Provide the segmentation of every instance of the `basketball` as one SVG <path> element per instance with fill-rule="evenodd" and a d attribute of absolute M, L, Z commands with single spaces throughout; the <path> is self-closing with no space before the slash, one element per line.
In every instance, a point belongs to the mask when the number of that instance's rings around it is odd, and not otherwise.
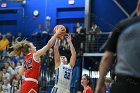
<path fill-rule="evenodd" d="M 54 35 L 58 29 L 61 28 L 62 30 L 62 32 L 58 35 L 58 39 L 59 38 L 65 37 L 64 36 L 66 33 L 66 28 L 62 25 L 56 25 L 54 28 Z"/>

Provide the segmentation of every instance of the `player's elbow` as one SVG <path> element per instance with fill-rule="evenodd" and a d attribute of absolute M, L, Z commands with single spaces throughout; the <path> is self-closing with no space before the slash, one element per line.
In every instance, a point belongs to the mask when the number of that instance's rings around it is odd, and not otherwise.
<path fill-rule="evenodd" d="M 76 56 L 77 56 L 75 51 L 74 53 L 73 51 L 72 55 L 76 60 Z"/>

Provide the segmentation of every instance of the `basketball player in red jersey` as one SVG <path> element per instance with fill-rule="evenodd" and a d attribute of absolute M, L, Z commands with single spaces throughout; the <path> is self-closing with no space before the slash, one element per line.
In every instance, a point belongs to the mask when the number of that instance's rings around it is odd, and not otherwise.
<path fill-rule="evenodd" d="M 62 29 L 60 27 L 48 42 L 47 45 L 46 45 L 41 49 L 37 51 L 36 52 L 36 47 L 33 45 L 34 44 L 25 40 L 18 42 L 17 40 L 16 44 L 15 44 L 10 48 L 13 48 L 13 50 L 10 54 L 11 56 L 14 55 L 20 55 L 22 53 L 26 55 L 26 56 L 23 63 L 21 68 L 19 72 L 19 75 L 22 76 L 24 72 L 25 76 L 25 78 L 22 82 L 21 89 L 20 88 L 20 93 L 39 93 L 37 92 L 38 90 L 38 81 L 40 73 L 40 68 L 41 62 L 40 64 L 41 59 L 40 61 L 40 56 L 46 53 L 46 51 L 50 49 L 54 43 L 56 38 L 57 38 L 60 33 L 62 33 Z"/>

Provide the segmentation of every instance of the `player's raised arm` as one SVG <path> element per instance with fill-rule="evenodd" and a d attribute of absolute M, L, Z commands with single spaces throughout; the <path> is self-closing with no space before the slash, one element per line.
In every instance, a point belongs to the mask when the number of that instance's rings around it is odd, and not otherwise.
<path fill-rule="evenodd" d="M 55 64 L 55 68 L 59 66 L 60 64 L 60 60 L 59 47 L 59 42 L 60 44 L 59 40 L 60 41 L 57 37 L 54 47 L 54 58 Z"/>
<path fill-rule="evenodd" d="M 71 40 L 72 38 L 70 34 L 69 34 L 67 38 L 67 41 L 70 46 L 71 55 L 70 62 L 71 67 L 73 68 L 75 64 L 76 58 L 76 53 L 75 49 Z"/>
<path fill-rule="evenodd" d="M 53 45 L 55 41 L 55 40 L 62 31 L 62 29 L 60 27 L 56 32 L 51 38 L 45 46 L 41 49 L 37 51 L 34 55 L 35 59 L 37 59 L 42 55 L 46 53 L 46 51 L 50 49 Z"/>

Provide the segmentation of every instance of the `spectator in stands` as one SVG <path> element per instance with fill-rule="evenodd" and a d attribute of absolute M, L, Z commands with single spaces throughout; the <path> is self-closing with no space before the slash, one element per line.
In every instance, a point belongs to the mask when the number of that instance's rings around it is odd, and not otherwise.
<path fill-rule="evenodd" d="M 41 25 L 43 24 L 39 24 L 37 29 L 34 30 L 32 36 L 32 41 L 36 47 L 37 49 L 37 50 L 41 48 L 42 48 L 43 44 L 42 46 L 42 33 L 44 30 L 43 26 Z"/>
<path fill-rule="evenodd" d="M 133 17 L 120 21 L 120 23 L 113 29 L 111 37 L 108 42 L 106 50 L 104 53 L 104 55 L 101 60 L 99 70 L 99 77 L 96 88 L 96 93 L 102 93 L 102 91 L 105 91 L 105 77 L 109 69 L 109 67 L 114 63 L 111 61 L 113 58 L 115 53 L 117 56 L 117 62 L 115 66 L 115 79 L 112 85 L 111 93 L 139 93 L 140 91 L 140 55 L 140 42 L 139 44 L 140 38 L 140 30 L 139 32 L 140 26 L 140 0 L 138 0 L 137 7 L 136 11 L 137 17 Z"/>
<path fill-rule="evenodd" d="M 15 44 L 16 40 L 16 36 L 13 35 L 9 38 L 11 39 L 8 39 L 10 43 L 9 42 L 9 46 L 11 46 Z M 11 52 L 13 50 L 9 48 L 8 47 L 8 52 Z"/>
<path fill-rule="evenodd" d="M 21 93 L 27 93 L 32 92 L 30 93 L 34 92 L 37 93 L 38 89 L 38 82 L 40 74 L 40 70 L 41 62 L 40 57 L 46 53 L 46 51 L 48 51 L 53 45 L 55 41 L 55 40 L 62 31 L 62 30 L 63 29 L 59 28 L 49 41 L 44 47 L 39 50 L 36 50 L 36 47 L 33 45 L 34 44 L 26 40 L 18 41 L 10 48 L 13 48 L 13 51 L 8 55 L 11 56 L 16 56 L 14 55 L 20 56 L 22 54 L 26 55 L 26 56 L 23 63 L 19 73 L 20 77 L 21 76 L 24 74 L 25 74 L 25 78 L 22 82 L 21 89 Z"/>
<path fill-rule="evenodd" d="M 101 33 L 101 31 L 99 27 L 100 26 L 98 26 L 93 22 L 90 28 L 88 35 L 88 40 L 92 41 L 93 43 L 95 40 L 96 33 L 97 34 Z"/>
<path fill-rule="evenodd" d="M 13 76 L 15 73 L 15 72 L 13 68 L 10 63 L 11 60 L 8 61 L 10 62 L 5 63 L 5 67 L 7 70 L 7 72 L 11 75 L 9 76 Z"/>
<path fill-rule="evenodd" d="M 10 81 L 10 74 L 8 73 L 6 68 L 4 67 L 2 68 L 3 72 L 2 79 L 5 80 L 5 79 Z"/>
<path fill-rule="evenodd" d="M 85 28 L 82 27 L 78 21 L 76 24 L 76 27 L 74 27 L 74 34 L 75 32 L 74 41 L 75 39 L 74 43 L 75 42 L 74 46 L 75 44 L 75 48 L 77 52 L 77 53 L 80 53 L 78 52 L 84 49 L 84 43 L 83 43 L 85 39 L 85 32 L 86 32 Z M 78 55 L 80 54 L 76 54 Z"/>
<path fill-rule="evenodd" d="M 53 58 L 53 48 L 50 48 L 49 50 L 48 57 Z"/>
<path fill-rule="evenodd" d="M 6 38 L 10 41 L 12 37 L 12 34 L 9 32 L 6 33 Z"/>
<path fill-rule="evenodd" d="M 42 84 L 45 85 L 47 84 L 45 83 L 48 83 L 52 82 L 50 81 L 53 80 L 54 68 L 54 63 L 53 54 L 53 50 L 51 47 L 48 52 L 42 57 L 42 61 L 43 63 L 41 66 L 42 72 L 41 70 L 42 78 L 42 80 L 45 82 L 41 82 L 46 84 Z M 44 80 L 48 80 L 46 82 Z"/>
<path fill-rule="evenodd" d="M 0 52 L 2 53 L 0 53 L 2 57 L 2 59 L 6 58 L 4 57 L 7 56 L 7 49 L 9 46 L 9 41 L 6 37 L 6 35 L 2 35 L 2 40 L 0 40 Z"/>
<path fill-rule="evenodd" d="M 101 31 L 99 27 L 100 26 L 98 26 L 93 22 L 90 29 L 90 32 L 95 33 L 101 33 Z"/>
<path fill-rule="evenodd" d="M 16 40 L 16 36 L 12 35 L 11 46 L 15 44 Z"/>
<path fill-rule="evenodd" d="M 51 37 L 50 33 L 49 35 L 50 31 L 50 30 L 49 26 L 51 24 L 47 21 L 45 24 L 45 29 L 42 33 L 42 42 L 43 46 L 48 42 Z"/>
<path fill-rule="evenodd" d="M 18 62 L 15 68 L 15 73 L 18 74 L 19 74 L 19 69 L 20 71 L 21 66 L 20 62 Z"/>
<path fill-rule="evenodd" d="M 91 78 L 86 74 L 85 74 L 82 76 L 81 83 L 84 88 L 83 93 L 94 93 L 93 87 L 93 83 L 92 85 L 93 82 L 92 83 Z"/>
<path fill-rule="evenodd" d="M 106 93 L 110 93 L 111 87 L 111 78 L 106 78 L 105 81 Z"/>
<path fill-rule="evenodd" d="M 75 27 L 74 28 L 74 33 L 82 33 L 80 32 L 82 28 L 82 27 L 79 22 L 77 22 Z"/>
<path fill-rule="evenodd" d="M 9 82 L 9 80 L 5 79 L 4 80 L 4 84 L 2 86 L 3 92 L 6 93 L 11 93 L 11 86 Z"/>
<path fill-rule="evenodd" d="M 49 27 L 50 23 L 48 22 L 46 22 L 45 25 L 45 30 L 41 33 L 48 34 L 50 30 Z"/>
<path fill-rule="evenodd" d="M 11 93 L 17 93 L 17 92 L 19 89 L 20 84 L 19 79 L 18 81 L 16 74 L 15 77 L 13 79 L 11 91 Z"/>
<path fill-rule="evenodd" d="M 47 68 L 47 76 L 48 74 L 47 80 L 50 81 L 55 80 L 53 79 L 54 69 L 55 64 L 54 62 L 54 58 L 53 54 L 54 56 L 53 48 L 50 48 L 49 52 L 48 53 L 48 59 L 46 64 Z"/>
<path fill-rule="evenodd" d="M 12 93 L 17 93 L 18 89 L 18 81 L 17 80 L 13 80 L 12 90 L 11 88 Z"/>
<path fill-rule="evenodd" d="M 7 72 L 10 76 L 9 80 L 11 85 L 13 78 L 15 74 L 15 72 L 13 68 L 11 67 L 10 63 L 5 63 L 5 67 L 7 71 Z"/>
<path fill-rule="evenodd" d="M 13 61 L 16 67 L 17 63 L 18 61 L 21 65 L 24 60 L 25 56 L 26 55 L 21 54 L 20 56 L 15 56 L 11 57 L 12 63 Z"/>
<path fill-rule="evenodd" d="M 39 24 L 37 30 L 36 28 L 32 35 L 36 35 L 42 33 L 44 30 L 42 24 Z"/>
<path fill-rule="evenodd" d="M 64 39 L 61 39 L 60 44 L 60 48 L 63 52 L 64 51 L 66 50 L 69 49 L 69 44 L 68 46 L 66 38 L 62 38 Z"/>

